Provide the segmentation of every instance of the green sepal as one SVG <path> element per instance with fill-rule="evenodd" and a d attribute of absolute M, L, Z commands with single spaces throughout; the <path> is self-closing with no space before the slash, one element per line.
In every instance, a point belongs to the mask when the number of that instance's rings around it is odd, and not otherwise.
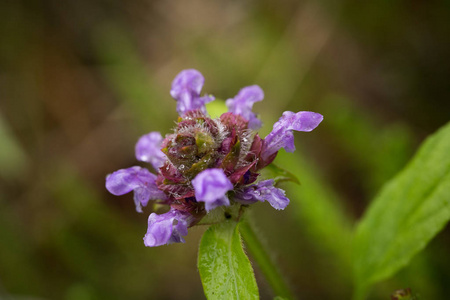
<path fill-rule="evenodd" d="M 213 147 L 215 142 L 213 137 L 209 134 L 205 132 L 200 131 L 198 132 L 197 132 L 195 136 L 196 144 L 198 151 L 199 154 L 202 154 L 212 150 Z"/>
<path fill-rule="evenodd" d="M 210 167 L 210 165 L 214 162 L 213 155 L 212 151 L 204 156 L 197 162 L 193 164 L 191 168 L 183 174 L 189 178 L 194 178 L 197 174 L 206 169 Z"/>
<path fill-rule="evenodd" d="M 232 147 L 229 153 L 227 154 L 222 163 L 223 168 L 227 170 L 233 170 L 239 160 L 239 156 L 241 148 L 241 144 L 239 139 L 237 139 L 237 141 Z"/>
<path fill-rule="evenodd" d="M 296 176 L 292 173 L 288 171 L 283 168 L 278 166 L 273 163 L 270 164 L 263 169 L 261 173 L 261 177 L 264 179 L 273 179 L 276 185 L 281 182 L 286 182 L 286 181 L 295 183 L 299 185 L 300 185 L 300 182 Z"/>

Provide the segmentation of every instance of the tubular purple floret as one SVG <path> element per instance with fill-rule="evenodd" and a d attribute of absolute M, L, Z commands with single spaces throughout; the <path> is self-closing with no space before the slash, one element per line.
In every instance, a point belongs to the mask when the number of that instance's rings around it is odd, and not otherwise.
<path fill-rule="evenodd" d="M 146 169 L 136 166 L 126 169 L 122 169 L 110 174 L 106 178 L 106 188 L 111 193 L 118 196 L 134 191 L 134 198 L 137 212 L 142 212 L 142 206 L 146 206 L 149 200 L 167 199 L 167 196 L 160 190 L 158 188 L 155 181 L 157 177 Z"/>
<path fill-rule="evenodd" d="M 180 72 L 175 78 L 172 84 L 172 88 L 170 92 L 171 96 L 177 101 L 177 111 L 181 117 L 182 116 L 189 111 L 199 109 L 206 114 L 205 104 L 214 100 L 214 96 L 206 96 L 200 97 L 200 93 L 204 83 L 204 78 L 202 74 L 198 71 L 193 69 L 189 69 Z"/>
<path fill-rule="evenodd" d="M 264 97 L 264 93 L 262 89 L 257 85 L 253 85 L 246 87 L 242 88 L 237 95 L 233 98 L 226 101 L 229 112 L 232 112 L 233 114 L 240 115 L 246 119 L 247 119 L 249 123 L 248 128 L 255 130 L 259 129 L 262 125 L 262 123 L 252 111 L 253 104 L 256 102 L 262 101 Z"/>
<path fill-rule="evenodd" d="M 146 246 L 151 247 L 174 243 L 185 243 L 183 236 L 186 236 L 188 227 L 193 220 L 193 217 L 188 213 L 180 211 L 172 208 L 169 212 L 160 215 L 153 213 L 149 216 L 148 223 L 148 229 L 146 234 L 143 239 Z"/>
<path fill-rule="evenodd" d="M 320 124 L 323 119 L 322 115 L 318 113 L 306 111 L 302 111 L 295 113 L 287 110 L 273 126 L 273 129 L 264 140 L 264 145 L 262 151 L 262 158 L 266 159 L 278 151 L 283 148 L 288 152 L 294 152 L 295 150 L 293 130 L 298 131 L 309 132 L 316 128 Z"/>
<path fill-rule="evenodd" d="M 222 169 L 208 169 L 199 173 L 192 181 L 192 185 L 194 186 L 195 194 L 197 201 L 204 202 L 206 211 L 208 212 L 213 209 L 220 206 L 229 206 L 230 202 L 226 194 L 229 191 L 233 189 L 233 185 L 227 177 Z"/>
<path fill-rule="evenodd" d="M 151 164 L 155 170 L 158 170 L 164 163 L 167 159 L 166 155 L 161 151 L 161 147 L 163 139 L 162 135 L 158 132 L 151 132 L 142 136 L 138 141 L 135 147 L 135 152 L 136 158 L 140 161 L 147 162 Z"/>

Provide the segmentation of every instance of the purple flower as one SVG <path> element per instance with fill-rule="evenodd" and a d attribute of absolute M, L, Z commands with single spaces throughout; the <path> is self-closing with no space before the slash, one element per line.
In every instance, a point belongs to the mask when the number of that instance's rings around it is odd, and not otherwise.
<path fill-rule="evenodd" d="M 262 89 L 256 85 L 245 87 L 233 98 L 226 101 L 229 111 L 214 120 L 207 114 L 205 104 L 213 100 L 212 96 L 199 97 L 205 79 L 198 71 L 190 69 L 180 72 L 173 81 L 170 93 L 177 101 L 177 110 L 180 116 L 173 132 L 163 137 L 159 132 L 151 132 L 141 137 L 134 148 L 137 160 L 151 164 L 155 172 L 137 166 L 116 171 L 106 177 L 106 187 L 113 195 L 121 195 L 133 191 L 136 210 L 142 213 L 142 206 L 146 206 L 149 200 L 161 200 L 160 203 L 170 206 L 169 212 L 162 214 L 151 213 L 148 220 L 148 229 L 144 239 L 144 244 L 150 247 L 173 243 L 183 242 L 189 227 L 193 226 L 212 210 L 222 206 L 234 206 L 229 210 L 254 203 L 266 201 L 277 210 L 283 209 L 290 203 L 284 191 L 274 186 L 274 180 L 262 177 L 261 170 L 272 162 L 281 148 L 291 152 L 295 150 L 293 131 L 312 131 L 324 118 L 319 114 L 311 112 L 284 112 L 279 121 L 274 124 L 272 132 L 263 140 L 255 131 L 262 123 L 252 111 L 253 104 L 265 98 Z M 218 214 L 209 215 L 213 219 Z"/>
<path fill-rule="evenodd" d="M 177 101 L 177 111 L 181 117 L 187 112 L 192 110 L 199 109 L 204 113 L 206 113 L 205 104 L 214 100 L 214 96 L 206 96 L 200 97 L 200 93 L 204 83 L 204 78 L 201 73 L 196 70 L 192 69 L 188 69 L 180 72 L 175 78 L 172 84 L 172 88 L 170 92 L 171 96 Z"/>
<path fill-rule="evenodd" d="M 207 212 L 219 206 L 229 206 L 230 204 L 228 197 L 226 195 L 227 192 L 233 189 L 233 185 L 227 177 L 222 169 L 208 169 L 199 173 L 192 181 L 192 185 L 194 186 L 196 199 L 201 202 L 205 202 L 205 208 Z"/>
<path fill-rule="evenodd" d="M 313 112 L 303 111 L 296 113 L 286 111 L 274 125 L 272 130 L 264 140 L 264 146 L 262 150 L 262 158 L 266 159 L 282 148 L 283 148 L 288 152 L 294 152 L 295 150 L 293 130 L 298 131 L 310 132 L 318 126 L 323 119 L 323 115 Z"/>
<path fill-rule="evenodd" d="M 254 86 L 243 87 L 235 97 L 226 101 L 226 104 L 230 112 L 234 114 L 240 115 L 249 121 L 248 128 L 255 130 L 259 129 L 261 127 L 262 123 L 252 111 L 253 104 L 256 102 L 262 101 L 264 97 L 264 93 L 260 87 L 256 85 L 252 85 Z"/>
<path fill-rule="evenodd" d="M 185 242 L 182 236 L 186 236 L 188 227 L 192 221 L 193 217 L 188 213 L 176 210 L 177 209 L 171 209 L 170 211 L 164 214 L 158 215 L 154 213 L 150 214 L 148 221 L 148 229 L 146 234 L 143 239 L 146 246 L 151 247 L 174 243 Z"/>
<path fill-rule="evenodd" d="M 118 196 L 134 191 L 134 200 L 137 212 L 142 212 L 142 206 L 146 206 L 149 200 L 166 199 L 166 195 L 158 189 L 155 182 L 156 176 L 148 171 L 147 169 L 136 166 L 126 169 L 122 169 L 108 175 L 106 179 L 106 188 L 111 193 Z"/>
<path fill-rule="evenodd" d="M 268 201 L 272 207 L 278 210 L 283 210 L 289 203 L 289 199 L 285 195 L 285 191 L 281 189 L 274 187 L 274 180 L 270 179 L 268 180 L 260 181 L 259 183 L 249 186 L 241 190 L 236 193 L 236 200 L 243 204 L 251 204 L 258 201 Z"/>
<path fill-rule="evenodd" d="M 140 161 L 147 162 L 151 164 L 155 170 L 158 170 L 164 163 L 167 159 L 165 155 L 161 150 L 161 146 L 163 139 L 159 132 L 151 132 L 143 136 L 139 139 L 135 147 L 136 158 Z"/>

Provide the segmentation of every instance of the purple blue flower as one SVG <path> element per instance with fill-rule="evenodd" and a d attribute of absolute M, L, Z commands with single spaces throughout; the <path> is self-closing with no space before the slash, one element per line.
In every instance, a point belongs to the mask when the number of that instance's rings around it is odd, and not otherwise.
<path fill-rule="evenodd" d="M 282 148 L 283 148 L 288 152 L 294 152 L 295 150 L 293 130 L 298 131 L 310 132 L 318 126 L 323 119 L 323 115 L 313 112 L 303 111 L 296 113 L 287 110 L 273 126 L 273 129 L 264 140 L 265 141 L 263 149 L 263 158 L 268 158 Z"/>
<path fill-rule="evenodd" d="M 134 200 L 137 212 L 142 212 L 142 206 L 146 206 L 149 200 L 166 199 L 166 195 L 160 190 L 158 188 L 155 182 L 157 176 L 148 171 L 147 169 L 136 166 L 126 169 L 122 169 L 110 174 L 106 178 L 106 188 L 111 193 L 118 196 L 134 191 Z"/>
<path fill-rule="evenodd" d="M 164 214 L 158 215 L 154 213 L 150 214 L 148 221 L 148 229 L 146 234 L 144 237 L 144 244 L 149 247 L 158 246 L 174 243 L 184 242 L 183 236 L 187 236 L 188 227 L 192 221 L 193 217 L 189 213 L 180 211 L 172 208 L 170 211 Z"/>
<path fill-rule="evenodd" d="M 165 155 L 161 150 L 161 146 L 163 138 L 159 132 L 151 132 L 143 136 L 139 139 L 137 143 L 135 148 L 136 158 L 140 161 L 147 162 L 151 164 L 155 170 L 158 170 L 164 163 L 167 159 Z"/>
<path fill-rule="evenodd" d="M 257 183 L 246 187 L 240 190 L 236 194 L 236 200 L 243 204 L 250 204 L 254 203 L 258 201 L 264 202 L 265 201 L 269 202 L 272 207 L 278 210 L 283 210 L 289 203 L 289 199 L 285 195 L 285 191 L 281 189 L 274 186 L 274 180 L 270 179 L 268 180 L 264 180 Z"/>
<path fill-rule="evenodd" d="M 149 247 L 173 243 L 183 242 L 189 228 L 200 222 L 202 218 L 212 210 L 221 207 L 249 205 L 258 202 L 266 201 L 277 210 L 285 208 L 289 203 L 284 191 L 276 186 L 273 179 L 260 179 L 261 170 L 272 162 L 281 148 L 291 152 L 295 150 L 293 131 L 310 131 L 317 127 L 323 118 L 320 114 L 312 112 L 285 112 L 279 120 L 274 124 L 272 132 L 263 140 L 254 130 L 261 128 L 261 122 L 252 110 L 253 104 L 264 99 L 264 94 L 261 88 L 255 85 L 242 88 L 234 98 L 225 102 L 230 111 L 213 120 L 206 112 L 205 104 L 213 100 L 213 96 L 199 96 L 205 80 L 199 71 L 191 69 L 180 72 L 172 83 L 171 95 L 177 102 L 177 110 L 180 116 L 174 131 L 163 138 L 158 132 L 152 132 L 141 137 L 136 144 L 136 158 L 153 166 L 155 173 L 138 166 L 119 170 L 107 176 L 106 187 L 113 195 L 121 195 L 133 191 L 137 211 L 142 213 L 142 206 L 146 206 L 151 199 L 170 206 L 170 210 L 163 214 L 152 213 L 149 217 L 147 233 L 144 238 L 144 244 Z"/>
<path fill-rule="evenodd" d="M 192 181 L 192 184 L 194 188 L 196 200 L 205 203 L 205 208 L 207 212 L 219 206 L 229 206 L 230 202 L 226 194 L 229 191 L 233 189 L 233 185 L 227 177 L 222 169 L 206 169 L 198 174 Z"/>
<path fill-rule="evenodd" d="M 229 99 L 225 102 L 230 112 L 234 114 L 240 115 L 249 121 L 248 128 L 255 130 L 259 129 L 261 127 L 262 123 L 252 111 L 253 104 L 256 102 L 262 101 L 264 97 L 264 93 L 262 89 L 256 85 L 244 87 L 239 92 L 233 99 Z"/>
<path fill-rule="evenodd" d="M 177 101 L 177 111 L 181 117 L 187 112 L 192 110 L 199 109 L 204 113 L 206 113 L 205 104 L 214 100 L 214 97 L 209 95 L 200 97 L 200 93 L 204 83 L 204 78 L 202 74 L 198 71 L 193 69 L 189 69 L 180 72 L 175 78 L 172 84 L 172 88 L 170 92 L 171 96 Z"/>

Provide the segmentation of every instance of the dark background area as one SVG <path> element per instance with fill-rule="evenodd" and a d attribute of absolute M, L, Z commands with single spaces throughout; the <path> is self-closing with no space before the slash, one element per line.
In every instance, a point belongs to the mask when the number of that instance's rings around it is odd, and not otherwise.
<path fill-rule="evenodd" d="M 172 79 L 181 69 L 196 68 L 205 76 L 204 91 L 224 100 L 233 97 L 244 85 L 259 84 L 265 92 L 265 100 L 254 107 L 265 124 L 261 130 L 264 137 L 284 110 L 321 112 L 326 118 L 313 133 L 296 133 L 297 152 L 278 159 L 303 182 L 300 187 L 285 184 L 291 203 L 285 211 L 277 212 L 265 203 L 255 205 L 252 214 L 274 256 L 299 299 L 349 299 L 351 292 L 349 237 L 352 229 L 380 187 L 404 167 L 424 138 L 449 121 L 450 112 L 450 50 L 449 1 L 229 1 L 61 0 L 25 1 L 1 0 L 0 8 L 0 299 L 204 299 L 196 264 L 198 243 L 206 227 L 191 228 L 184 244 L 146 248 L 142 241 L 151 207 L 146 208 L 144 214 L 136 214 L 131 195 L 115 197 L 104 189 L 105 174 L 137 164 L 134 155 L 134 144 L 140 136 L 151 131 L 169 133 L 177 117 L 174 100 L 168 95 Z M 425 299 L 445 299 L 450 293 L 450 237 L 448 227 L 406 268 L 391 279 L 374 286 L 370 299 L 388 299 L 393 290 L 409 287 Z M 256 267 L 257 277 L 262 298 L 269 299 L 274 296 Z"/>

